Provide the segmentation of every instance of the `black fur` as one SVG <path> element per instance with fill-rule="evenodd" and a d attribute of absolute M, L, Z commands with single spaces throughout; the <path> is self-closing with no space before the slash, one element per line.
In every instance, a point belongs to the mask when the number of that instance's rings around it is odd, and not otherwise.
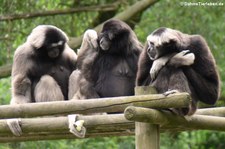
<path fill-rule="evenodd" d="M 189 66 L 180 66 L 179 62 L 176 62 L 172 57 L 164 67 L 160 71 L 157 76 L 155 80 L 152 79 L 149 73 L 150 70 L 154 61 L 150 59 L 147 52 L 148 44 L 146 44 L 145 49 L 141 54 L 139 61 L 138 68 L 136 83 L 137 86 L 143 86 L 150 85 L 155 86 L 159 93 L 163 93 L 169 90 L 175 89 L 181 92 L 186 92 L 190 93 L 193 99 L 192 105 L 188 108 L 182 109 L 180 112 L 185 115 L 187 114 L 190 115 L 196 111 L 197 107 L 197 102 L 201 101 L 207 104 L 215 104 L 219 97 L 220 91 L 220 85 L 219 76 L 216 67 L 215 61 L 207 44 L 203 37 L 196 35 L 187 35 L 173 29 L 174 34 L 177 36 L 178 40 L 174 42 L 174 40 L 165 44 L 170 44 L 173 48 L 167 48 L 164 43 L 161 47 L 159 47 L 154 50 L 161 50 L 165 47 L 167 51 L 169 50 L 171 52 L 164 52 L 159 56 L 162 57 L 169 53 L 174 55 L 179 52 L 185 50 L 189 50 L 189 53 L 193 53 L 195 55 L 195 59 L 193 64 Z M 160 36 L 159 35 L 154 32 L 154 35 Z M 180 39 L 183 43 L 178 42 Z M 160 35 L 163 33 L 160 30 Z M 166 30 L 163 32 L 166 33 Z"/>
<path fill-rule="evenodd" d="M 99 46 L 97 51 L 98 52 L 91 66 L 85 66 L 90 69 L 83 68 L 82 72 L 85 76 L 89 76 L 89 78 L 86 78 L 91 84 L 97 94 L 101 97 L 129 96 L 134 94 L 135 81 L 137 69 L 137 64 L 139 55 L 142 47 L 131 28 L 125 23 L 121 21 L 117 20 L 109 20 L 103 25 L 103 29 L 98 37 L 98 42 Z M 84 58 L 80 59 L 83 56 L 78 56 L 78 62 L 84 60 Z M 84 94 L 88 94 L 84 91 L 83 92 Z"/>

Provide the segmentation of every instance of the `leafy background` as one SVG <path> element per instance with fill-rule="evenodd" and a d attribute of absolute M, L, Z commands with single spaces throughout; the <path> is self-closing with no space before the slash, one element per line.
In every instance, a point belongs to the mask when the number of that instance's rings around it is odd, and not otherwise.
<path fill-rule="evenodd" d="M 106 4 L 110 4 L 118 1 L 120 4 L 116 10 L 104 13 L 96 11 L 97 12 L 83 12 L 64 15 L 59 15 L 42 17 L 38 17 L 30 19 L 22 19 L 11 21 L 0 21 L 0 67 L 12 63 L 13 54 L 16 48 L 26 40 L 26 36 L 30 33 L 33 28 L 40 24 L 52 24 L 62 29 L 71 37 L 76 37 L 80 35 L 88 28 L 92 28 L 102 21 L 99 16 L 107 17 L 106 15 L 113 15 L 124 10 L 130 5 L 136 2 L 135 0 L 120 0 L 116 1 L 110 0 L 85 0 L 81 1 L 77 0 L 15 0 L 11 1 L 7 0 L 0 0 L 0 17 L 15 14 L 23 14 L 58 9 L 63 9 L 76 8 L 86 6 Z M 216 106 L 224 106 L 225 96 L 225 73 L 225 49 L 224 45 L 225 37 L 225 2 L 221 1 L 214 1 L 217 2 L 222 2 L 224 6 L 182 6 L 180 0 L 161 0 L 150 7 L 140 15 L 138 20 L 131 22 L 135 25 L 134 30 L 141 42 L 144 43 L 147 36 L 155 29 L 162 26 L 177 29 L 189 34 L 200 34 L 205 37 L 212 52 L 216 60 L 221 78 L 221 84 L 222 88 L 221 93 L 221 99 L 217 102 Z M 54 148 L 67 149 L 73 148 L 80 149 L 131 149 L 135 148 L 134 136 L 129 137 L 113 137 L 97 138 L 78 140 L 35 141 L 18 143 L 10 143 L 0 144 L 0 149 L 12 149 L 16 148 L 21 149 L 39 148 L 54 149 Z M 207 131 L 190 131 L 192 132 L 166 133 L 161 134 L 161 140 L 160 144 L 162 149 L 166 149 L 170 148 L 177 149 L 221 149 L 225 148 L 225 144 L 224 140 L 225 136 L 225 132 Z M 9 104 L 11 96 L 10 93 L 10 86 L 11 77 L 0 78 L 0 100 L 1 104 Z M 197 2 L 207 2 L 206 0 L 200 0 Z M 193 1 L 187 0 L 184 2 L 195 2 Z"/>

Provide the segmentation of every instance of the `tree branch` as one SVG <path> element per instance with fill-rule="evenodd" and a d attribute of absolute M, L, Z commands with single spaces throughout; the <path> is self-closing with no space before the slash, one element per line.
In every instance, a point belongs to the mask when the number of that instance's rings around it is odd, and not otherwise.
<path fill-rule="evenodd" d="M 131 6 L 127 8 L 127 9 L 113 17 L 114 19 L 118 19 L 126 22 L 137 14 L 144 11 L 149 7 L 157 2 L 159 0 L 142 0 L 137 2 Z M 69 46 L 74 49 L 78 47 L 81 43 L 82 41 L 83 35 L 82 35 L 78 37 L 71 37 L 69 42 Z M 11 66 L 3 66 L 1 67 L 0 68 L 0 78 L 8 77 L 10 75 L 11 71 Z M 103 23 L 93 28 L 97 31 L 100 31 L 101 27 L 102 27 Z M 3 68 L 7 70 L 8 71 L 2 71 Z"/>
<path fill-rule="evenodd" d="M 137 14 L 141 12 L 146 10 L 149 7 L 157 2 L 159 0 L 142 0 L 137 2 L 131 6 L 127 8 L 127 9 L 113 17 L 113 19 L 118 19 L 126 22 Z M 70 47 L 75 49 L 76 48 L 80 45 L 83 37 L 83 35 L 82 35 L 78 37 L 71 37 L 69 43 Z M 96 30 L 98 32 L 100 31 L 104 23 L 104 22 L 100 24 L 93 29 Z"/>
<path fill-rule="evenodd" d="M 27 14 L 14 14 L 6 16 L 0 16 L 0 21 L 10 21 L 22 19 L 28 19 L 38 17 L 49 16 L 58 15 L 62 15 L 74 13 L 86 11 L 111 11 L 116 9 L 118 5 L 117 1 L 116 3 L 104 5 L 93 6 L 89 6 L 76 8 L 61 10 L 52 10 L 43 12 L 39 12 Z"/>
<path fill-rule="evenodd" d="M 0 78 L 8 77 L 11 73 L 12 65 L 11 64 L 7 64 L 5 65 L 0 67 Z"/>

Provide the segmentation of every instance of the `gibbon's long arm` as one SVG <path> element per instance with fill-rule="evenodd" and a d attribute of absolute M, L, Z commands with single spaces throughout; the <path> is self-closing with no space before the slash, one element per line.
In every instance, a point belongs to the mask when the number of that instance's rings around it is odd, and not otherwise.
<path fill-rule="evenodd" d="M 17 51 L 14 56 L 14 59 L 12 73 L 12 91 L 13 95 L 11 102 L 11 104 L 16 104 L 27 103 L 31 102 L 31 81 L 28 77 L 27 73 L 29 69 L 32 64 L 31 62 L 28 62 L 29 58 L 27 53 L 30 49 L 25 47 L 27 46 L 24 44 L 17 49 Z"/>
<path fill-rule="evenodd" d="M 205 103 L 210 104 L 216 104 L 214 103 L 218 100 L 220 93 L 220 81 L 218 73 L 216 67 L 215 61 L 206 42 L 205 41 L 201 36 L 193 36 L 191 39 L 193 43 L 193 49 L 189 49 L 191 53 L 194 53 L 195 57 L 195 59 L 194 64 L 190 66 L 192 67 L 187 67 L 183 69 L 185 74 L 192 86 L 194 86 L 195 92 L 197 93 L 199 100 Z"/>

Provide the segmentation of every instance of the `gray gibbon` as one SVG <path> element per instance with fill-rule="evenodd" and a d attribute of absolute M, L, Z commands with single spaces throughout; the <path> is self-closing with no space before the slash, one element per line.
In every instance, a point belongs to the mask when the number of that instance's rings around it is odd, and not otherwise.
<path fill-rule="evenodd" d="M 77 57 L 75 53 L 67 44 L 68 38 L 64 32 L 58 28 L 54 26 L 48 25 L 40 25 L 33 29 L 31 33 L 28 37 L 25 43 L 18 47 L 15 52 L 12 70 L 12 97 L 11 104 L 18 104 L 35 102 L 52 101 L 54 100 L 59 101 L 68 99 L 68 85 L 69 77 L 76 68 L 76 61 Z"/>
<path fill-rule="evenodd" d="M 22 104 L 27 103 L 38 102 L 57 101 L 68 100 L 68 90 L 69 78 L 71 74 L 76 68 L 76 64 L 77 56 L 75 52 L 69 47 L 67 43 L 68 39 L 67 35 L 60 29 L 54 26 L 50 25 L 40 25 L 34 28 L 30 34 L 27 38 L 26 42 L 17 48 L 14 55 L 12 71 L 12 98 L 10 104 Z M 23 133 L 20 127 L 20 121 L 17 119 L 9 119 L 7 123 L 10 129 L 14 135 L 19 136 Z"/>
<path fill-rule="evenodd" d="M 187 92 L 191 95 L 192 99 L 191 105 L 187 108 L 175 109 L 170 109 L 174 112 L 181 115 L 192 115 L 196 110 L 198 101 L 211 105 L 215 104 L 219 97 L 220 93 L 220 81 L 216 66 L 215 60 L 205 40 L 202 36 L 198 35 L 191 35 L 185 34 L 179 31 L 168 28 L 160 28 L 151 33 L 147 38 L 147 42 L 145 47 L 140 56 L 139 60 L 137 77 L 136 82 L 136 86 L 153 86 L 157 89 L 158 93 L 163 93 L 167 95 L 178 92 Z"/>

